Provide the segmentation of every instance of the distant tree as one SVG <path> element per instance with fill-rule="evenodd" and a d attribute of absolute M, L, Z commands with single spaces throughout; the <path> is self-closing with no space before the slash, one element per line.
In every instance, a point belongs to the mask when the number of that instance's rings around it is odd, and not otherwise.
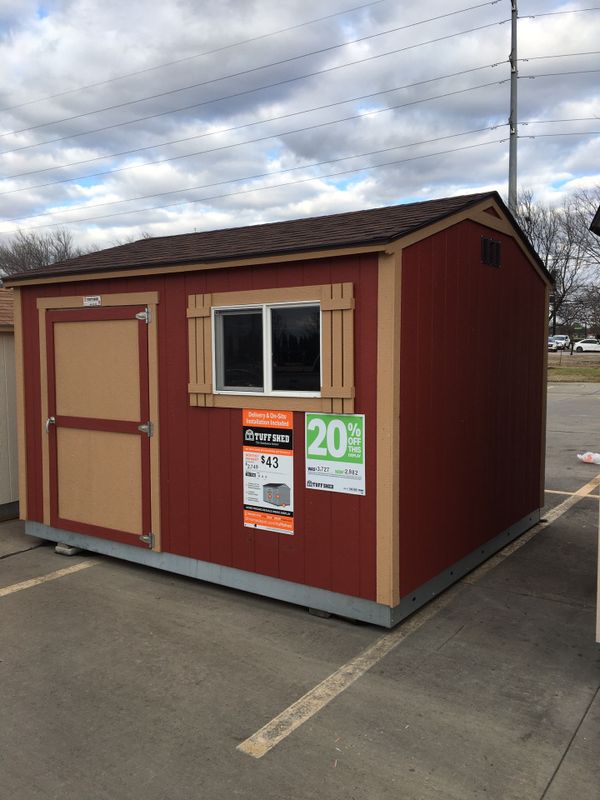
<path fill-rule="evenodd" d="M 554 281 L 554 300 L 551 312 L 568 324 L 572 321 L 568 318 L 579 307 L 585 288 L 596 284 L 600 275 L 600 241 L 589 229 L 593 216 L 591 210 L 596 202 L 595 212 L 600 201 L 600 187 L 593 191 L 575 193 L 564 201 L 562 205 L 555 207 L 535 202 L 531 190 L 525 190 L 519 196 L 515 217 L 530 240 Z"/>
<path fill-rule="evenodd" d="M 590 284 L 582 289 L 575 300 L 567 306 L 568 312 L 565 321 L 568 326 L 571 330 L 579 329 L 583 329 L 585 335 L 591 335 L 600 336 L 600 286 Z"/>
<path fill-rule="evenodd" d="M 10 276 L 22 272 L 64 261 L 87 252 L 75 245 L 72 235 L 68 230 L 58 229 L 50 233 L 43 234 L 20 231 L 10 240 L 4 244 L 0 244 L 0 276 Z"/>
<path fill-rule="evenodd" d="M 576 191 L 573 196 L 573 206 L 578 225 L 586 231 L 585 242 L 584 246 L 588 257 L 589 264 L 593 272 L 591 280 L 595 283 L 600 283 L 600 236 L 589 231 L 591 223 L 600 206 L 600 186 L 595 187 L 597 188 Z"/>
<path fill-rule="evenodd" d="M 154 236 L 149 232 L 144 230 L 139 234 L 131 234 L 127 236 L 114 239 L 114 246 L 119 246 L 136 242 L 141 240 L 150 239 Z"/>

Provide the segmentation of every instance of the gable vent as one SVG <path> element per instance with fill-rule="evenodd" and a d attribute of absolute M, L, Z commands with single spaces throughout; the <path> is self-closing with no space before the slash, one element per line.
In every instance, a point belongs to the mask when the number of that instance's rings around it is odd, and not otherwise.
<path fill-rule="evenodd" d="M 501 266 L 501 242 L 489 238 L 481 237 L 481 261 L 485 264 L 497 268 Z"/>

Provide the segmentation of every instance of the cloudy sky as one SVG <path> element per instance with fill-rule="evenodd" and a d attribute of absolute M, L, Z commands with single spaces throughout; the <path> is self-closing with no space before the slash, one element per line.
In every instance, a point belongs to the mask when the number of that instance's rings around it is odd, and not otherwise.
<path fill-rule="evenodd" d="M 104 247 L 146 234 L 161 235 L 309 216 L 492 189 L 507 195 L 511 1 L 479 2 L 472 0 L 383 0 L 367 3 L 356 0 L 169 0 L 160 3 L 143 0 L 0 0 L 0 241 L 6 241 L 17 229 L 50 232 L 56 224 L 69 229 L 79 245 Z M 519 0 L 519 184 L 546 202 L 558 202 L 573 189 L 600 186 L 600 2 L 586 0 Z"/>

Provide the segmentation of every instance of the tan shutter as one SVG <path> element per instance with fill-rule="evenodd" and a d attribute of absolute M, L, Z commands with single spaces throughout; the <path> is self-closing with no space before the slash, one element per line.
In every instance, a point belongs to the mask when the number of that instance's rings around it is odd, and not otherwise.
<path fill-rule="evenodd" d="M 321 397 L 325 400 L 330 399 L 330 411 L 334 413 L 353 412 L 355 391 L 354 380 L 354 306 L 353 283 L 323 285 L 321 302 L 322 320 L 322 382 Z"/>
<path fill-rule="evenodd" d="M 188 299 L 189 304 L 187 309 L 189 353 L 189 377 L 188 390 L 191 406 L 202 406 L 213 405 L 212 398 L 212 357 L 211 334 L 211 294 L 203 295 L 190 295 Z"/>

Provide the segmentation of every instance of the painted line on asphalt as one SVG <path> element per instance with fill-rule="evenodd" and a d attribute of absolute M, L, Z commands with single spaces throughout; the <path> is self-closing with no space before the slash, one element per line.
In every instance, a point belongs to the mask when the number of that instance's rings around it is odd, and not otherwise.
<path fill-rule="evenodd" d="M 566 496 L 574 496 L 577 492 L 570 492 L 559 490 L 552 490 L 546 489 L 544 493 Z M 592 494 L 588 494 L 585 498 L 594 499 L 600 499 L 600 495 Z"/>
<path fill-rule="evenodd" d="M 574 505 L 583 498 L 589 496 L 594 490 L 600 486 L 600 472 L 587 483 L 565 500 L 546 514 L 545 519 L 539 524 L 547 526 L 551 524 Z"/>
<path fill-rule="evenodd" d="M 456 596 L 457 585 L 429 603 L 394 630 L 382 636 L 360 654 L 346 663 L 243 742 L 237 746 L 237 750 L 258 759 L 265 755 L 280 742 L 322 709 L 361 677 L 404 640 L 432 618 Z"/>
<path fill-rule="evenodd" d="M 99 561 L 88 560 L 54 572 L 25 581 L 8 586 L 0 589 L 0 597 L 2 597 L 37 586 L 41 584 L 61 578 L 96 565 Z"/>
<path fill-rule="evenodd" d="M 549 512 L 539 523 L 478 567 L 456 584 L 418 611 L 392 631 L 383 635 L 360 654 L 346 663 L 248 738 L 237 746 L 237 750 L 257 759 L 261 758 L 278 744 L 321 710 L 354 683 L 403 641 L 430 620 L 459 594 L 465 586 L 474 584 L 499 564 L 522 547 L 600 485 L 600 472 L 598 475 Z"/>
<path fill-rule="evenodd" d="M 600 484 L 600 472 L 595 477 L 575 492 L 571 494 L 561 503 L 549 511 L 539 523 L 500 551 L 485 562 L 473 572 L 463 578 L 463 582 L 467 584 L 475 583 L 506 559 L 524 546 L 532 539 L 556 521 L 571 508 L 583 499 L 588 497 Z"/>

